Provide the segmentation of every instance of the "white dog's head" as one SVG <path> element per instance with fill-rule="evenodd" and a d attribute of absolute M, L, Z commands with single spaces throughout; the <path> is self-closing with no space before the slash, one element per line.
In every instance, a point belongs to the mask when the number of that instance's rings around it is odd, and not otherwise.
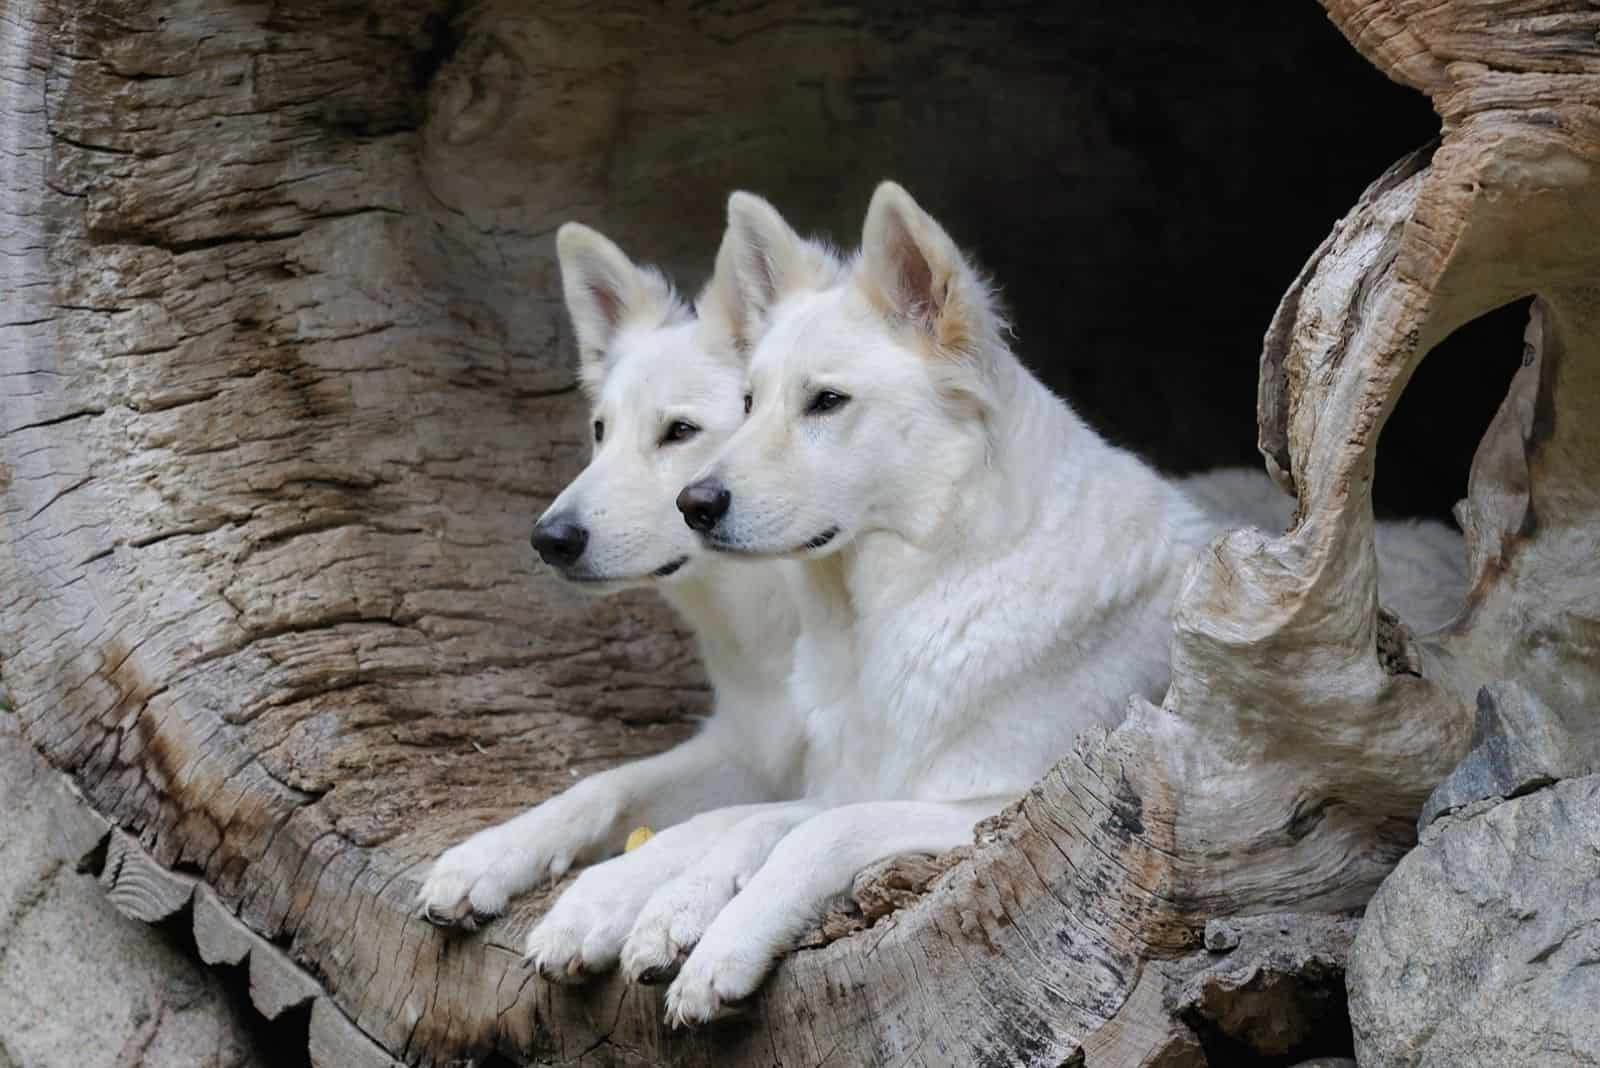
<path fill-rule="evenodd" d="M 594 449 L 591 461 L 538 520 L 531 539 L 540 556 L 569 580 L 612 588 L 680 577 L 691 573 L 703 549 L 673 507 L 679 490 L 741 423 L 744 367 L 719 296 L 728 283 L 715 276 L 700 299 L 702 315 L 696 316 L 658 271 L 634 265 L 613 243 L 592 229 L 570 222 L 558 231 L 557 244 L 565 300 L 579 347 L 581 384 L 591 405 Z"/>
<path fill-rule="evenodd" d="M 959 501 L 961 479 L 985 461 L 990 421 L 995 411 L 1002 324 L 987 288 L 942 228 L 900 186 L 884 182 L 874 194 L 864 226 L 861 255 L 843 281 L 819 280 L 798 266 L 797 235 L 765 200 L 737 192 L 729 201 L 729 236 L 737 313 L 747 336 L 758 337 L 750 362 L 746 421 L 678 499 L 686 520 L 713 550 L 762 556 L 823 556 L 865 533 L 887 530 L 917 543 L 933 535 Z"/>

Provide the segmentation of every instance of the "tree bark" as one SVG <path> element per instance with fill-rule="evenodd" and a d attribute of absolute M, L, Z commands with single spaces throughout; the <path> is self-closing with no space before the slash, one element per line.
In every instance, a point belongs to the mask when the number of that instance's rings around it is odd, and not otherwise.
<path fill-rule="evenodd" d="M 0 281 L 10 298 L 0 329 L 0 638 L 5 684 L 28 735 L 108 823 L 102 877 L 121 908 L 149 920 L 185 915 L 208 962 L 249 963 L 256 1002 L 270 1016 L 308 1008 L 316 1064 L 438 1063 L 492 1052 L 548 1064 L 1203 1064 L 1195 1036 L 1171 1018 L 1173 968 L 1213 916 L 1357 908 L 1411 842 L 1420 802 L 1465 750 L 1476 688 L 1513 677 L 1561 713 L 1596 758 L 1600 582 L 1592 541 L 1600 486 L 1600 57 L 1596 13 L 1512 0 L 1325 0 L 1338 27 L 1385 73 L 1428 94 L 1446 124 L 1442 141 L 1383 174 L 1317 251 L 1275 317 L 1262 358 L 1260 436 L 1269 467 L 1300 500 L 1292 531 L 1230 533 L 1194 565 L 1176 615 L 1173 686 L 1162 708 L 1138 702 L 1118 731 L 1086 738 L 912 905 L 784 964 L 743 1022 L 686 1035 L 661 1029 L 658 991 L 609 980 L 577 992 L 548 986 L 518 966 L 520 940 L 547 893 L 471 938 L 441 933 L 410 914 L 419 868 L 446 845 L 596 769 L 676 742 L 705 698 L 684 634 L 648 596 L 582 602 L 536 570 L 523 542 L 532 516 L 580 463 L 586 418 L 576 400 L 550 246 L 555 224 L 581 214 L 675 268 L 709 260 L 729 156 L 812 204 L 831 199 L 841 159 L 865 173 L 916 171 L 948 189 L 972 178 L 947 145 L 847 121 L 875 92 L 840 75 L 807 103 L 754 76 L 803 46 L 843 57 L 886 49 L 933 81 L 966 77 L 965 54 L 1016 44 L 999 20 L 941 8 L 911 28 L 859 11 L 733 4 L 648 25 L 630 8 L 322 4 L 271 7 L 26 1 L 0 12 L 0 66 L 9 114 L 0 129 Z M 1462 322 L 1528 293 L 1537 296 L 1524 365 L 1479 450 L 1462 514 L 1475 584 L 1461 615 L 1440 634 L 1416 636 L 1377 603 L 1370 494 L 1380 431 L 1420 360 Z M 647 62 L 686 72 L 666 99 L 629 95 Z M 690 128 L 646 121 L 681 111 Z"/>

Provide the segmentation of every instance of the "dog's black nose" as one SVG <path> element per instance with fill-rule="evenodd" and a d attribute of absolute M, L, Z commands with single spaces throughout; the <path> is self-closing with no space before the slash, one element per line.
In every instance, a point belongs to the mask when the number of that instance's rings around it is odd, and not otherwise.
<path fill-rule="evenodd" d="M 565 514 L 545 519 L 536 524 L 531 537 L 532 545 L 546 563 L 559 567 L 569 567 L 581 557 L 587 544 L 588 531 L 570 515 Z"/>
<path fill-rule="evenodd" d="M 703 532 L 711 531 L 728 511 L 731 503 L 731 493 L 719 482 L 713 479 L 705 479 L 685 487 L 677 497 L 677 506 L 691 528 Z"/>

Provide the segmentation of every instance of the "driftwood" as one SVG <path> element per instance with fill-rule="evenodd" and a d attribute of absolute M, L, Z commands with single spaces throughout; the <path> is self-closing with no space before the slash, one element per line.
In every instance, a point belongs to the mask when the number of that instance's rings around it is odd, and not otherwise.
<path fill-rule="evenodd" d="M 544 895 L 471 938 L 441 933 L 410 914 L 419 868 L 445 845 L 596 768 L 671 744 L 703 701 L 691 655 L 665 612 L 645 596 L 585 604 L 537 573 L 524 544 L 529 520 L 579 461 L 584 423 L 560 329 L 549 232 L 574 213 L 621 222 L 684 182 L 707 216 L 683 216 L 667 266 L 708 257 L 724 176 L 698 167 L 640 182 L 601 132 L 626 124 L 640 12 L 542 4 L 538 14 L 411 4 L 233 6 L 17 1 L 0 11 L 0 286 L 0 641 L 5 683 L 28 735 L 109 823 L 101 876 L 123 910 L 150 920 L 187 915 L 207 960 L 249 964 L 253 998 L 268 1016 L 308 1009 L 315 1064 L 438 1063 L 493 1053 L 551 1064 L 1203 1064 L 1200 1041 L 1178 1018 L 1177 967 L 1215 916 L 1356 908 L 1411 842 L 1420 803 L 1466 749 L 1477 687 L 1512 677 L 1556 711 L 1595 758 L 1600 724 L 1576 718 L 1597 678 L 1600 578 L 1594 533 L 1600 483 L 1600 12 L 1572 2 L 1325 0 L 1332 19 L 1374 65 L 1432 98 L 1445 134 L 1380 177 L 1314 255 L 1272 322 L 1261 364 L 1261 445 L 1269 467 L 1300 501 L 1291 532 L 1229 534 L 1193 570 L 1177 613 L 1172 693 L 1071 753 L 914 902 L 784 964 L 743 1021 L 686 1035 L 661 1029 L 658 991 L 607 980 L 578 991 L 550 987 L 519 966 L 517 948 Z M 1420 360 L 1460 323 L 1527 294 L 1537 295 L 1523 365 L 1478 452 L 1462 512 L 1475 584 L 1454 624 L 1420 637 L 1378 606 L 1370 494 L 1380 430 Z M 939 13 L 909 36 L 868 15 L 811 20 L 809 5 L 726 5 L 664 45 L 706 56 L 737 42 L 743 65 L 779 65 L 795 39 L 847 53 L 892 45 L 931 70 L 947 41 L 1010 47 L 996 19 Z M 715 76 L 683 87 L 705 117 L 694 133 L 786 169 L 783 127 L 725 57 Z M 933 145 L 901 157 L 874 127 L 834 129 L 828 157 L 886 173 L 917 165 L 958 182 Z M 832 114 L 869 104 L 873 89 L 841 80 L 816 90 Z"/>

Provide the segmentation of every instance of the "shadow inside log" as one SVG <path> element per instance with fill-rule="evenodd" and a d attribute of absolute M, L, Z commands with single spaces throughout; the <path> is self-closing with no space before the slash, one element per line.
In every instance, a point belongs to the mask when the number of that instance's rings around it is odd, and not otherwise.
<path fill-rule="evenodd" d="M 1523 297 L 1469 321 L 1443 340 L 1420 364 L 1384 428 L 1378 447 L 1383 460 L 1376 473 L 1373 489 L 1374 506 L 1379 519 L 1424 516 L 1446 519 L 1465 495 L 1473 453 L 1500 404 L 1523 355 L 1523 339 L 1532 299 Z"/>

